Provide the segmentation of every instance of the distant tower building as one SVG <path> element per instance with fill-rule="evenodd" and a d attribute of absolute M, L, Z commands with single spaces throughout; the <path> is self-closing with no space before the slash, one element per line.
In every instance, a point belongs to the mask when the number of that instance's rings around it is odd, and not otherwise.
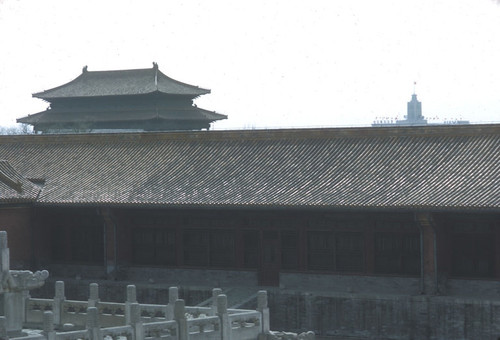
<path fill-rule="evenodd" d="M 417 100 L 417 95 L 413 92 L 411 101 L 407 103 L 407 112 L 406 119 L 402 120 L 397 120 L 396 123 L 398 125 L 427 125 L 427 120 L 423 118 L 422 111 L 422 103 Z"/>
<path fill-rule="evenodd" d="M 457 119 L 445 121 L 441 123 L 428 123 L 427 118 L 426 120 L 422 114 L 422 103 L 417 100 L 417 96 L 414 89 L 411 100 L 407 104 L 407 113 L 403 119 L 391 118 L 377 118 L 372 124 L 373 127 L 390 126 L 410 126 L 433 125 L 438 125 L 442 124 L 447 125 L 457 125 L 470 124 L 470 122 L 466 120 Z"/>
<path fill-rule="evenodd" d="M 209 129 L 211 123 L 218 120 L 227 119 L 226 115 L 202 109 L 193 104 L 193 100 L 199 96 L 210 93 L 210 90 L 180 82 L 167 76 L 160 71 L 157 63 L 153 63 L 153 67 L 149 69 L 121 70 L 111 71 L 88 71 L 87 66 L 83 68 L 82 74 L 68 83 L 33 95 L 50 103 L 49 109 L 41 112 L 17 119 L 17 122 L 32 125 L 35 132 L 50 133 L 73 132 L 106 132 L 116 130 L 155 131 L 176 130 L 192 130 Z"/>

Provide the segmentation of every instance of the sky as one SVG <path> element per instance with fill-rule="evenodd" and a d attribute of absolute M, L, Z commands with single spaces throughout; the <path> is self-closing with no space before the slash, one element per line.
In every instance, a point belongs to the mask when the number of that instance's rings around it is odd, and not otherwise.
<path fill-rule="evenodd" d="M 228 115 L 228 119 L 214 124 L 213 129 L 355 126 L 368 126 L 376 119 L 402 118 L 414 89 L 422 105 L 423 114 L 431 122 L 462 119 L 477 123 L 500 123 L 500 0 L 266 0 L 241 1 L 227 0 L 109 1 L 101 0 L 0 0 L 0 126 L 14 125 L 15 119 L 44 110 L 49 105 L 40 99 L 32 98 L 31 94 L 61 85 L 79 76 L 86 64 L 89 71 L 148 68 L 156 61 L 163 73 L 180 81 L 210 89 L 212 93 L 195 99 L 196 106 Z"/>

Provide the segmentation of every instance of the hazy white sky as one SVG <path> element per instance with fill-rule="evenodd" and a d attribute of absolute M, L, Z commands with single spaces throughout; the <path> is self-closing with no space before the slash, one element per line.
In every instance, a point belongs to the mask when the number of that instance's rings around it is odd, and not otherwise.
<path fill-rule="evenodd" d="M 77 77 L 85 64 L 91 70 L 149 68 L 155 60 L 163 73 L 178 80 L 211 89 L 212 93 L 196 99 L 197 106 L 229 115 L 229 119 L 215 124 L 214 129 L 239 128 L 369 125 L 376 117 L 403 117 L 416 80 L 418 99 L 422 101 L 424 117 L 446 119 L 462 118 L 475 122 L 500 122 L 500 5 L 494 0 L 324 0 L 242 1 L 200 0 L 158 1 L 0 0 L 0 125 L 12 125 L 17 118 L 44 110 L 48 103 L 31 98 L 31 94 L 63 84 Z"/>

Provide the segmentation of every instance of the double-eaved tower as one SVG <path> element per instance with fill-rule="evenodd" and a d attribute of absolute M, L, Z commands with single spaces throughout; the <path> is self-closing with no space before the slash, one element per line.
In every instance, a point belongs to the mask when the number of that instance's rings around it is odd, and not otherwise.
<path fill-rule="evenodd" d="M 199 96 L 210 93 L 210 90 L 180 82 L 167 76 L 160 71 L 157 63 L 153 63 L 153 67 L 149 69 L 119 70 L 113 71 L 88 71 L 85 66 L 81 75 L 68 83 L 33 95 L 50 103 L 47 110 L 18 119 L 17 122 L 32 125 L 35 131 L 44 133 L 106 131 L 120 130 L 151 131 L 180 130 L 192 130 L 209 129 L 212 122 L 227 118 L 227 116 L 199 108 L 192 101 Z"/>

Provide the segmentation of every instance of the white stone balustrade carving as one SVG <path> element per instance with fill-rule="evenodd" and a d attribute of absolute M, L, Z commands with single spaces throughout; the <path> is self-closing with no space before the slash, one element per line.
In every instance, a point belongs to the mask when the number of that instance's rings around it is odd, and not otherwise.
<path fill-rule="evenodd" d="M 26 309 L 26 322 L 32 324 L 43 323 L 43 331 L 40 340 L 74 340 L 78 339 L 99 340 L 105 339 L 114 340 L 124 339 L 131 340 L 156 339 L 183 340 L 244 340 L 257 339 L 276 340 L 281 339 L 314 340 L 313 333 L 298 334 L 285 332 L 265 332 L 264 329 L 269 327 L 267 300 L 267 293 L 261 290 L 257 295 L 257 310 L 227 309 L 227 297 L 218 290 L 214 290 L 212 307 L 187 307 L 183 300 L 178 299 L 173 304 L 172 320 L 166 320 L 169 315 L 167 305 L 140 304 L 136 301 L 135 286 L 127 286 L 127 301 L 123 303 L 102 302 L 98 298 L 98 286 L 94 284 L 90 285 L 88 301 L 65 300 L 64 285 L 56 281 L 56 295 L 54 299 L 45 299 L 27 298 Z M 63 324 L 70 324 L 78 330 L 62 331 Z M 169 289 L 174 297 L 178 298 L 178 289 Z M 60 316 L 54 315 L 56 310 Z M 216 311 L 217 315 L 211 315 Z M 2 322 L 0 317 L 0 327 Z"/>
<path fill-rule="evenodd" d="M 155 339 L 164 338 L 177 339 L 178 329 L 177 322 L 173 320 L 168 321 L 156 322 L 147 323 L 143 324 L 143 330 L 145 338 L 157 338 Z"/>

